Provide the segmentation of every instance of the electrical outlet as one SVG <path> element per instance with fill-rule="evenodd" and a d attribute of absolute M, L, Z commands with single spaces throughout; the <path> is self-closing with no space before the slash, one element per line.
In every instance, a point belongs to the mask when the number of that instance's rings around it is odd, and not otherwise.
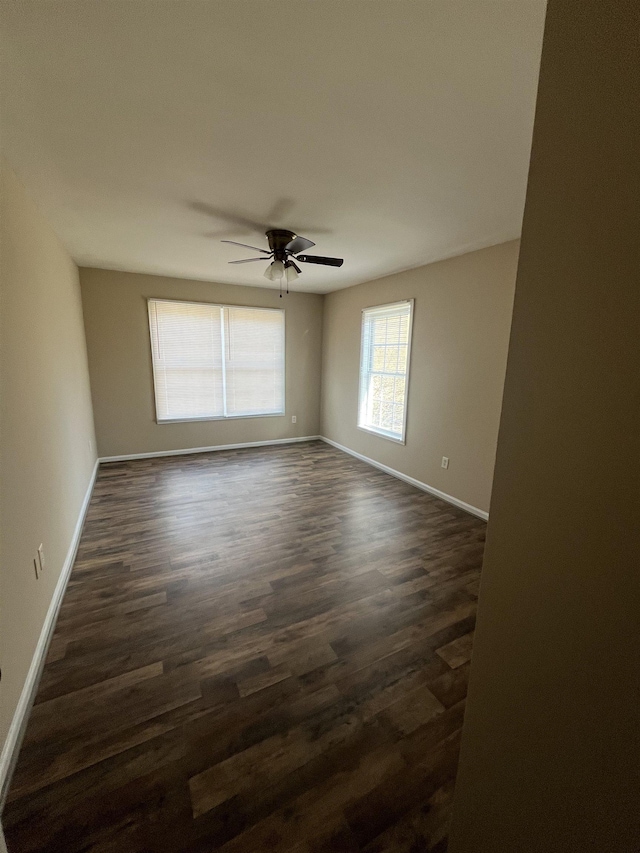
<path fill-rule="evenodd" d="M 36 579 L 39 579 L 39 575 L 38 562 L 37 558 L 33 558 L 33 565 L 35 573 Z"/>
<path fill-rule="evenodd" d="M 449 458 L 443 455 L 442 459 L 441 466 L 443 469 L 447 469 L 449 466 Z"/>
<path fill-rule="evenodd" d="M 44 571 L 45 565 L 45 559 L 43 547 L 41 543 L 37 550 L 38 559 L 40 572 Z"/>
<path fill-rule="evenodd" d="M 297 416 L 293 415 L 291 420 L 293 424 L 297 423 Z"/>

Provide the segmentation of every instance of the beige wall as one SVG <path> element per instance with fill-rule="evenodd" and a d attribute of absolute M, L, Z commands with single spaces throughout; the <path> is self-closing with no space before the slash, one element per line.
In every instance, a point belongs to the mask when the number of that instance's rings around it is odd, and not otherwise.
<path fill-rule="evenodd" d="M 328 294 L 325 298 L 321 435 L 482 510 L 488 511 L 505 369 L 518 251 L 517 240 Z M 406 440 L 405 446 L 357 429 L 358 388 L 362 308 L 411 298 L 415 298 L 408 404 Z M 450 458 L 449 469 L 441 469 L 442 455 Z"/>
<path fill-rule="evenodd" d="M 0 640 L 2 679 L 0 686 L 0 746 L 4 741 L 17 705 L 55 587 L 66 556 L 96 458 L 88 373 L 77 268 L 10 170 L 3 163 L 0 175 L 0 538 Z M 41 542 L 44 546 L 46 567 L 37 581 L 32 561 Z"/>
<path fill-rule="evenodd" d="M 82 269 L 80 273 L 98 450 L 101 457 L 317 435 L 319 431 L 320 359 L 322 328 L 322 295 L 292 293 L 280 299 L 277 291 L 273 290 L 95 269 Z M 286 312 L 286 415 L 278 416 L 163 424 L 155 423 L 152 368 L 146 298 L 155 297 L 239 305 L 284 308 Z M 297 415 L 297 424 L 290 422 L 293 415 Z"/>
<path fill-rule="evenodd" d="M 503 409 L 450 849 L 452 853 L 626 853 L 640 850 L 640 697 L 639 493 L 639 313 L 638 190 L 640 183 L 637 37 L 640 15 L 637 2 L 549 1 Z"/>

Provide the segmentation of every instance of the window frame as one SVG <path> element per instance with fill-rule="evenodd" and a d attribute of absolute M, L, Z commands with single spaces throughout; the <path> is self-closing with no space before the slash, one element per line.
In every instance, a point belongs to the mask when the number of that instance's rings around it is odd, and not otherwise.
<path fill-rule="evenodd" d="M 400 300 L 390 303 L 368 306 L 362 309 L 361 328 L 360 355 L 358 373 L 357 421 L 356 425 L 358 429 L 369 434 L 377 436 L 401 445 L 406 445 L 406 437 L 409 391 L 411 354 L 413 334 L 413 323 L 415 303 L 415 298 Z M 370 426 L 364 426 L 360 424 L 363 395 L 362 383 L 363 379 L 363 363 L 365 335 L 366 312 L 377 310 L 388 309 L 409 304 L 409 316 L 407 350 L 407 355 L 405 375 L 405 398 L 403 414 L 402 433 L 400 437 L 388 431 Z"/>
<path fill-rule="evenodd" d="M 284 417 L 286 412 L 286 309 L 251 305 L 242 305 L 203 301 L 152 297 L 146 297 L 147 309 L 147 328 L 149 336 L 149 348 L 152 370 L 152 392 L 155 423 L 159 425 L 181 423 L 234 420 L 238 419 Z M 283 325 L 282 372 L 282 393 L 283 407 L 282 411 L 261 414 L 257 413 L 233 415 L 222 415 L 198 417 L 159 419 L 156 390 L 156 367 L 153 355 L 153 344 L 151 332 L 151 302 L 176 303 L 216 307 L 221 309 L 232 308 L 278 312 L 282 315 Z M 225 339 L 224 334 L 222 338 L 223 360 L 223 390 L 226 386 L 226 377 L 224 367 L 226 355 L 225 350 Z M 223 391 L 223 404 L 226 408 L 226 391 Z M 224 328 L 223 313 L 221 326 Z"/>

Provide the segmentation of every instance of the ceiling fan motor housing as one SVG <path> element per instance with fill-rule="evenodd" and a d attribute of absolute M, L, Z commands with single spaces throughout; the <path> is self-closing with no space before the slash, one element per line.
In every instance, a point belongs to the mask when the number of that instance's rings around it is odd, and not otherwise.
<path fill-rule="evenodd" d="M 288 255 L 286 247 L 291 241 L 295 239 L 297 235 L 293 232 L 287 230 L 277 229 L 266 231 L 266 236 L 271 250 L 274 254 L 274 258 L 283 262 L 287 259 Z"/>

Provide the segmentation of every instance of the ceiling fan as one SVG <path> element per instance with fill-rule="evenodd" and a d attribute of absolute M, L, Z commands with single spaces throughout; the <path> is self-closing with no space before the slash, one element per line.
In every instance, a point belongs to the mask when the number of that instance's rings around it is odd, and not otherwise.
<path fill-rule="evenodd" d="M 281 294 L 283 282 L 286 282 L 288 294 L 288 285 L 297 279 L 301 272 L 296 262 L 309 263 L 339 267 L 344 263 L 343 259 L 313 255 L 299 254 L 315 245 L 315 243 L 288 230 L 274 229 L 266 231 L 269 250 L 256 247 L 230 240 L 222 240 L 222 242 L 240 246 L 262 252 L 262 257 L 251 258 L 232 261 L 228 263 L 237 264 L 273 259 L 263 274 L 268 280 L 280 283 Z"/>

